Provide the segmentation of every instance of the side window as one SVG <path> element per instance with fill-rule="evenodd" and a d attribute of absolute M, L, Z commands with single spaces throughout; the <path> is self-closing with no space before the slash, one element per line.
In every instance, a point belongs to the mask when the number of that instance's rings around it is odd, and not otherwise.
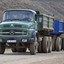
<path fill-rule="evenodd" d="M 35 20 L 38 22 L 42 22 L 43 20 L 43 15 L 35 15 Z"/>

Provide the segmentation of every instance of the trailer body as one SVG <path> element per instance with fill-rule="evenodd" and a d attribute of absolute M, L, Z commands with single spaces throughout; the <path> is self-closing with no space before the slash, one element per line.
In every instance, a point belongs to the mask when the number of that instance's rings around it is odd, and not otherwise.
<path fill-rule="evenodd" d="M 64 31 L 64 21 L 63 20 L 55 19 L 54 20 L 54 31 L 50 34 L 62 34 Z"/>

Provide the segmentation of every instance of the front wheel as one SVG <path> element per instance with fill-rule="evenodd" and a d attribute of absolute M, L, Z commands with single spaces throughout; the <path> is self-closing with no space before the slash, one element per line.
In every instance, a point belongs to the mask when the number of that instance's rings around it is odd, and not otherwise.
<path fill-rule="evenodd" d="M 37 45 L 38 47 L 37 42 L 37 38 L 35 38 L 35 42 L 30 44 L 30 53 L 31 55 L 35 55 L 37 50 Z"/>
<path fill-rule="evenodd" d="M 5 45 L 6 47 L 5 43 L 0 43 L 0 54 L 4 54 L 5 50 Z"/>

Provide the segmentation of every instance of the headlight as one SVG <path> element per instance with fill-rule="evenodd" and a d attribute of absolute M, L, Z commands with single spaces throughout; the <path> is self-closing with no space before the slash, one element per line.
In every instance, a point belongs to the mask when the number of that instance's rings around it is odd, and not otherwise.
<path fill-rule="evenodd" d="M 33 25 L 29 26 L 29 29 L 34 29 L 35 27 L 36 26 Z"/>
<path fill-rule="evenodd" d="M 36 33 L 34 30 L 30 30 L 28 33 L 28 36 L 35 37 Z"/>

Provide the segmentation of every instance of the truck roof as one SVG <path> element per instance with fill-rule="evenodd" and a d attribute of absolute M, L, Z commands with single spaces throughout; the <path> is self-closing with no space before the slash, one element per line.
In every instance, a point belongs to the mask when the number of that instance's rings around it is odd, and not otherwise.
<path fill-rule="evenodd" d="M 21 10 L 20 11 L 22 10 L 31 11 L 36 14 L 36 11 L 35 11 L 31 9 L 8 9 L 3 12 L 9 11 Z"/>

